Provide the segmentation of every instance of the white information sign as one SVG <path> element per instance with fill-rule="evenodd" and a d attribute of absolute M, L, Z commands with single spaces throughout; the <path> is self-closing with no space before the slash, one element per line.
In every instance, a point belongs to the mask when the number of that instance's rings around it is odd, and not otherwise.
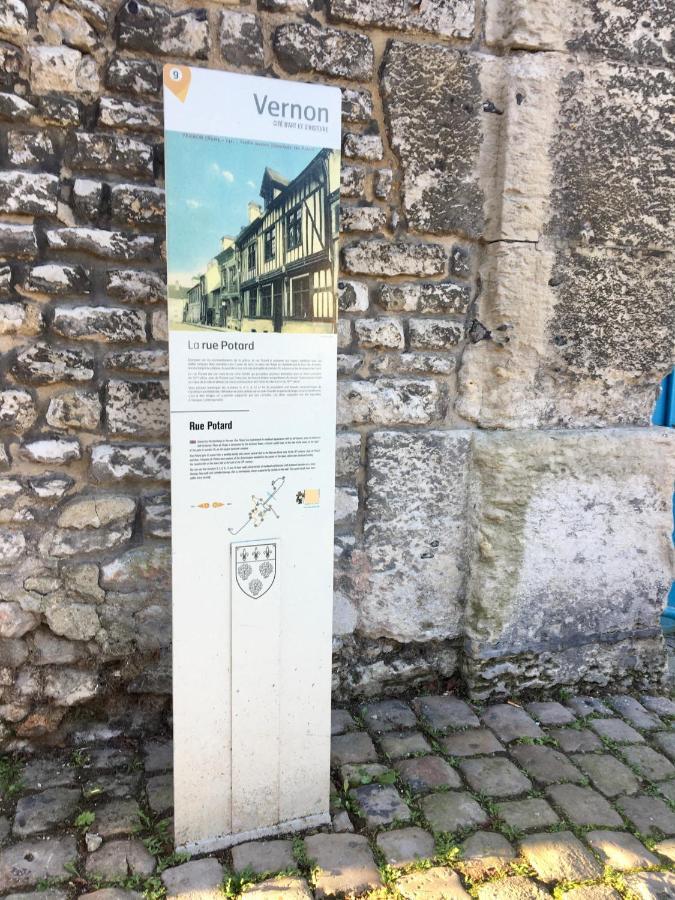
<path fill-rule="evenodd" d="M 172 480 L 174 772 L 176 845 L 189 851 L 214 849 L 259 836 L 328 823 L 337 300 L 341 93 L 335 88 L 167 65 L 164 77 Z"/>

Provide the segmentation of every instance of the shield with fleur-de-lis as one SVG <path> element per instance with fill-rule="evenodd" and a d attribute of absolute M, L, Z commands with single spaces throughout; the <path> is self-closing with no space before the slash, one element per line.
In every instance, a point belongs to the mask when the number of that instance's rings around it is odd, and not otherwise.
<path fill-rule="evenodd" d="M 264 595 L 270 588 L 274 582 L 277 570 L 277 548 L 274 542 L 249 544 L 235 548 L 235 575 L 238 586 L 249 597 L 256 599 Z"/>

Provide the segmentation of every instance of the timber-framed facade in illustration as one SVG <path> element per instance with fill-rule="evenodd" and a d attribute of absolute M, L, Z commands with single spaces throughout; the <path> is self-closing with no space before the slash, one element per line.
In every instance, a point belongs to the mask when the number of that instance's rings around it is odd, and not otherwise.
<path fill-rule="evenodd" d="M 300 173 L 290 181 L 269 167 L 264 170 L 260 191 L 264 206 L 249 202 L 249 222 L 235 238 L 223 238 L 223 249 L 208 265 L 206 271 L 189 290 L 184 316 L 184 322 L 244 332 L 334 332 L 336 328 L 336 296 L 338 261 L 340 166 L 338 152 L 326 149 L 320 151 Z"/>

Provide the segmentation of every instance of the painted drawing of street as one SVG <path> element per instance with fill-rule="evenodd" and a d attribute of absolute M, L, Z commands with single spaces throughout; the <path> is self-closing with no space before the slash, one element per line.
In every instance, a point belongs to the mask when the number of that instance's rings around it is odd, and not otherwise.
<path fill-rule="evenodd" d="M 338 259 L 339 201 L 339 151 L 208 137 L 170 131 L 167 135 L 167 178 L 171 199 L 167 212 L 170 268 L 168 274 L 169 329 L 281 333 L 334 333 L 336 329 L 336 294 Z"/>

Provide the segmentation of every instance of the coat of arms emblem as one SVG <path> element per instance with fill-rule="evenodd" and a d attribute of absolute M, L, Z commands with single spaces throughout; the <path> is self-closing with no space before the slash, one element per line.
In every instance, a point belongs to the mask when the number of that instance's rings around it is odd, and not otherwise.
<path fill-rule="evenodd" d="M 249 544 L 235 548 L 235 575 L 238 586 L 249 597 L 256 599 L 264 595 L 270 588 L 274 582 L 277 570 L 276 552 L 277 548 L 275 543 Z"/>

